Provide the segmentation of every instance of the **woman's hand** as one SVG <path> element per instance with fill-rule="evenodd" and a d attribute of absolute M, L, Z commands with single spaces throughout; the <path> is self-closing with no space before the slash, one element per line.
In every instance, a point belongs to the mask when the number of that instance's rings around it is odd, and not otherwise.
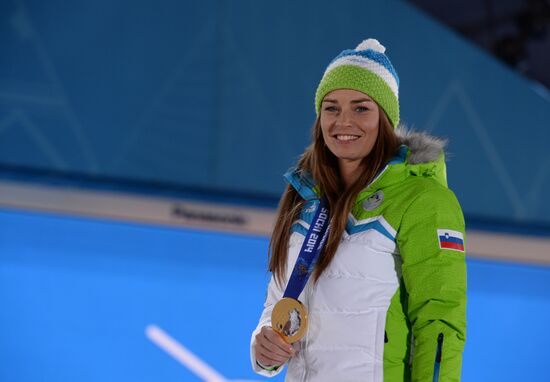
<path fill-rule="evenodd" d="M 263 326 L 260 332 L 256 335 L 255 356 L 257 361 L 263 366 L 270 367 L 279 366 L 287 362 L 290 358 L 296 354 L 296 352 L 292 345 L 285 342 L 281 336 L 268 326 Z"/>

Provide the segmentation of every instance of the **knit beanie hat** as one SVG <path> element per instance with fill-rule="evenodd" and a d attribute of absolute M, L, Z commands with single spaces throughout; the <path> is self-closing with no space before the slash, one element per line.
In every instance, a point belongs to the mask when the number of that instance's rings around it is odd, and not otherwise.
<path fill-rule="evenodd" d="M 369 95 L 385 112 L 394 128 L 399 124 L 399 107 L 398 94 L 399 78 L 389 59 L 385 54 L 385 47 L 375 39 L 367 39 L 362 42 L 354 49 L 344 50 L 329 64 L 318 86 L 315 97 L 315 104 L 317 115 L 319 115 L 321 104 L 324 97 L 330 92 L 337 89 L 353 89 Z"/>

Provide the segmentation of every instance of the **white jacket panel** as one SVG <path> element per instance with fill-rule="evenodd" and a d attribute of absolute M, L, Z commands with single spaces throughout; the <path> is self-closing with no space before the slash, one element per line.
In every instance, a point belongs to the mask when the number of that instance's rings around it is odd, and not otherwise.
<path fill-rule="evenodd" d="M 383 382 L 383 357 L 386 314 L 391 300 L 399 285 L 400 269 L 400 260 L 394 241 L 372 229 L 349 236 L 345 234 L 332 262 L 314 285 L 311 279 L 299 298 L 307 307 L 309 314 L 309 322 L 307 334 L 300 342 L 300 350 L 294 358 L 290 360 L 285 381 L 331 381 L 352 381 Z M 273 280 L 268 285 L 268 293 L 263 312 L 256 330 L 252 335 L 251 350 L 251 359 L 254 369 L 260 374 L 267 376 L 281 372 L 282 368 L 271 373 L 258 367 L 254 358 L 254 335 L 265 325 L 271 325 L 271 313 L 273 306 L 282 296 L 284 291 L 275 284 Z M 291 235 L 289 244 L 287 280 L 291 273 L 304 239 L 302 234 L 295 232 Z"/>

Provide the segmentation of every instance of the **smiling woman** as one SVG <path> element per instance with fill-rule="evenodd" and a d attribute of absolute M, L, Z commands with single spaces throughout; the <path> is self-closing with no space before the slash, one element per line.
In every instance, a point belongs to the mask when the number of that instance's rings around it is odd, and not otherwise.
<path fill-rule="evenodd" d="M 367 39 L 352 50 L 344 50 L 328 66 L 317 89 L 315 100 L 317 118 L 313 127 L 312 142 L 293 169 L 285 175 L 288 185 L 282 197 L 270 245 L 270 269 L 272 276 L 260 321 L 251 338 L 251 360 L 254 371 L 267 376 L 278 374 L 288 363 L 286 381 L 459 381 L 466 328 L 466 274 L 463 215 L 455 195 L 447 188 L 443 141 L 425 134 L 410 132 L 399 126 L 398 76 L 378 40 Z M 291 324 L 296 327 L 291 336 L 283 330 Z"/>

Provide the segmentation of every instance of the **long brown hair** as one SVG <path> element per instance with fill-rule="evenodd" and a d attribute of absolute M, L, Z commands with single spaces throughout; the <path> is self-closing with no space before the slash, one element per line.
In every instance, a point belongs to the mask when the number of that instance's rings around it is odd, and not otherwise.
<path fill-rule="evenodd" d="M 349 214 L 359 192 L 371 182 L 398 150 L 399 143 L 393 127 L 384 111 L 379 106 L 380 116 L 380 125 L 377 139 L 372 150 L 363 160 L 364 170 L 355 183 L 346 189 L 340 174 L 337 157 L 333 154 L 325 144 L 322 134 L 319 116 L 314 122 L 312 134 L 312 142 L 299 159 L 297 166 L 300 171 L 309 172 L 318 184 L 323 195 L 327 198 L 331 216 L 331 228 L 325 245 L 316 265 L 313 275 L 315 282 L 329 265 L 334 257 L 347 223 Z M 292 225 L 298 218 L 304 203 L 302 198 L 292 186 L 288 185 L 283 194 L 280 201 L 275 225 L 269 247 L 269 268 L 280 285 L 284 284 L 287 265 L 287 254 Z"/>

